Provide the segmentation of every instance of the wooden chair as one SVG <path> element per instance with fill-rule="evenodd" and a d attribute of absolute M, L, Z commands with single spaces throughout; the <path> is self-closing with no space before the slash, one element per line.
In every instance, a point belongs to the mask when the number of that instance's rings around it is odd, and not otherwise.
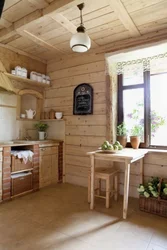
<path fill-rule="evenodd" d="M 115 201 L 119 200 L 118 199 L 119 190 L 119 186 L 118 175 L 119 171 L 112 168 L 98 168 L 95 172 L 95 181 L 96 179 L 98 183 L 98 187 L 96 188 L 95 189 L 95 197 L 106 199 L 106 208 L 109 208 L 110 206 L 110 198 L 114 196 Z M 91 197 L 90 191 L 91 183 L 91 176 L 89 173 L 88 178 L 88 203 L 90 203 Z M 101 193 L 101 180 L 105 180 L 106 181 L 106 185 L 105 196 L 102 196 Z M 113 188 L 111 188 L 111 187 L 111 182 L 112 180 Z"/>

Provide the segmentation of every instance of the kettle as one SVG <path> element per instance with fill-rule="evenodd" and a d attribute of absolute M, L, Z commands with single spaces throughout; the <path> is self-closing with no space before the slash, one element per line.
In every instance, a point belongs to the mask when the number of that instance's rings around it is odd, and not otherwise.
<path fill-rule="evenodd" d="M 34 119 L 32 118 L 36 115 L 36 111 L 34 110 L 28 109 L 30 110 L 25 110 L 27 115 L 28 120 L 29 119 Z"/>

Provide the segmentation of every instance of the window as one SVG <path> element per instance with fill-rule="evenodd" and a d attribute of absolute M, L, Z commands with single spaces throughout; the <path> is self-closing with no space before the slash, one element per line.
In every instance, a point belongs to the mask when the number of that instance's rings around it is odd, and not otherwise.
<path fill-rule="evenodd" d="M 141 137 L 141 147 L 167 147 L 167 73 L 161 73 L 151 75 L 149 71 L 145 72 L 141 72 L 137 75 L 126 75 L 126 74 L 118 76 L 118 124 L 124 121 L 127 127 L 129 135 L 135 134 L 135 132 L 139 132 Z"/>

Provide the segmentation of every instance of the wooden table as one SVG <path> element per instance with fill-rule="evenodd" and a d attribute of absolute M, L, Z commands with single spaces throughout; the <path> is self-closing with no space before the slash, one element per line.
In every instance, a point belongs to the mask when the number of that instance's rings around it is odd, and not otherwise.
<path fill-rule="evenodd" d="M 93 210 L 94 208 L 94 192 L 95 186 L 94 188 L 95 182 L 95 159 L 98 160 L 108 160 L 114 162 L 122 162 L 125 164 L 125 168 L 124 187 L 124 191 L 123 210 L 123 218 L 125 219 L 127 218 L 128 204 L 129 189 L 130 171 L 131 163 L 135 162 L 139 160 L 140 162 L 140 183 L 143 183 L 143 171 L 144 173 L 143 166 L 143 159 L 148 150 L 144 149 L 124 149 L 118 153 L 113 153 L 115 154 L 109 153 L 105 153 L 100 150 L 92 152 L 89 152 L 86 154 L 90 156 L 91 164 L 91 198 L 90 209 Z"/>

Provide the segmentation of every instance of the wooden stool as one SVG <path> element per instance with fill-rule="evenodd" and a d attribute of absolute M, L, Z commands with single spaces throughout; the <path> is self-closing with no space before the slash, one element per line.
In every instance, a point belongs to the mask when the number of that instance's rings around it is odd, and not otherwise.
<path fill-rule="evenodd" d="M 119 188 L 118 175 L 119 171 L 111 168 L 98 168 L 95 172 L 95 181 L 97 178 L 98 182 L 98 187 L 94 190 L 97 191 L 97 194 L 95 194 L 95 197 L 103 198 L 106 199 L 106 208 L 109 208 L 110 206 L 110 198 L 114 196 L 115 201 L 119 200 L 118 199 Z M 105 180 L 106 182 L 106 195 L 104 196 L 101 195 L 101 180 Z M 88 180 L 88 203 L 90 203 L 91 199 L 90 189 L 91 185 L 91 176 L 89 173 Z M 111 189 L 111 180 L 112 178 L 113 185 L 113 189 Z"/>

